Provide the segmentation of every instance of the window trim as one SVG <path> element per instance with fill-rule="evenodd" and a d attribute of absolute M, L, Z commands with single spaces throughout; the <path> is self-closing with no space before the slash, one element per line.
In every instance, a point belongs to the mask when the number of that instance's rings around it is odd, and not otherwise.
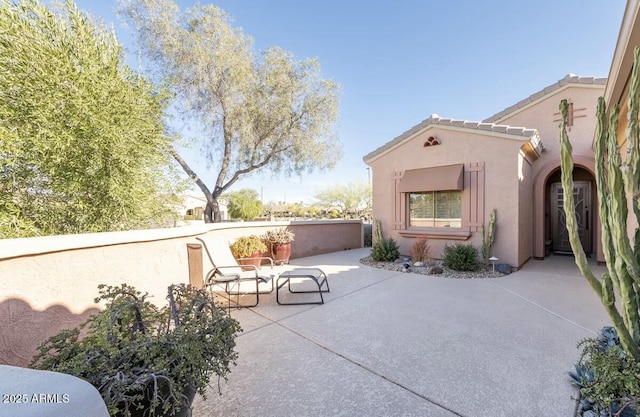
<path fill-rule="evenodd" d="M 415 237 L 424 236 L 429 239 L 443 239 L 443 238 L 451 240 L 466 240 L 470 238 L 472 233 L 471 231 L 462 229 L 440 228 L 421 228 L 413 227 L 413 228 L 401 230 L 397 233 L 404 237 Z"/>

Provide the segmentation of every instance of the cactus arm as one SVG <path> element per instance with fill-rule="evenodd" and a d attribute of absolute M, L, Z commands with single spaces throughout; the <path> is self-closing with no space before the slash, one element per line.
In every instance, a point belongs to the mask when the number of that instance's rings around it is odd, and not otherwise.
<path fill-rule="evenodd" d="M 640 128 L 638 118 L 638 113 L 640 109 L 640 66 L 634 65 L 632 73 L 628 104 L 628 114 L 627 112 L 628 124 L 625 133 L 627 140 L 627 156 L 625 166 L 625 182 L 627 185 L 627 190 L 633 199 L 633 209 L 636 216 L 636 220 L 640 223 L 640 189 L 639 185 L 640 177 L 640 152 L 639 147 L 640 143 Z M 634 62 L 640 61 L 640 48 L 636 47 L 634 51 Z"/>
<path fill-rule="evenodd" d="M 605 153 L 609 133 L 607 128 L 606 109 L 604 98 L 600 97 L 598 101 L 597 110 L 597 123 L 595 149 L 594 148 L 596 184 L 597 196 L 599 215 L 602 227 L 601 240 L 604 257 L 607 265 L 612 265 L 615 258 L 613 243 L 611 239 L 611 232 L 609 224 L 609 206 L 608 202 L 609 196 L 609 191 L 607 187 L 605 162 L 606 158 Z M 615 106 L 613 112 L 617 112 Z M 616 281 L 617 277 L 612 277 Z"/>
<path fill-rule="evenodd" d="M 560 107 L 562 118 L 560 128 L 561 174 L 564 198 L 563 205 L 568 233 L 576 264 L 588 283 L 601 300 L 618 333 L 622 345 L 626 352 L 636 359 L 640 361 L 640 350 L 625 323 L 625 319 L 621 316 L 615 305 L 615 296 L 612 279 L 609 274 L 604 274 L 602 283 L 596 278 L 590 268 L 579 237 L 575 209 L 573 193 L 574 184 L 573 179 L 573 170 L 572 147 L 567 135 L 566 124 L 568 104 L 566 100 L 562 100 Z M 606 196 L 599 194 L 599 198 Z"/>
<path fill-rule="evenodd" d="M 632 207 L 636 220 L 636 224 L 640 223 L 640 127 L 638 117 L 638 113 L 640 109 L 640 65 L 635 64 L 640 61 L 640 48 L 636 47 L 634 51 L 634 65 L 631 78 L 630 88 L 628 102 L 628 111 L 627 115 L 628 123 L 625 133 L 627 142 L 627 153 L 622 170 L 627 192 L 630 196 L 632 200 Z M 636 286 L 640 284 L 638 277 L 640 273 L 638 267 L 640 252 L 636 249 L 639 244 L 638 239 L 638 230 L 636 229 L 634 241 L 634 251 L 635 255 L 636 269 L 630 272 L 633 276 Z"/>
<path fill-rule="evenodd" d="M 482 242 L 481 249 L 482 255 L 485 260 L 485 264 L 488 264 L 489 260 L 488 260 L 491 255 L 491 251 L 495 238 L 497 213 L 496 209 L 493 209 L 490 215 L 489 219 L 488 232 L 485 228 L 484 223 L 482 226 Z"/>
<path fill-rule="evenodd" d="M 609 274 L 605 273 L 602 277 L 602 285 L 603 295 L 601 300 L 613 323 L 619 335 L 622 344 L 626 351 L 630 353 L 636 360 L 640 355 L 640 350 L 633 333 L 637 334 L 638 328 L 638 321 L 633 319 L 632 315 L 627 314 L 627 309 L 630 305 L 626 302 L 627 298 L 623 295 L 621 296 L 622 300 L 622 306 L 624 315 L 620 316 L 615 306 L 615 295 L 611 278 Z M 624 292 L 625 282 L 631 282 L 623 280 L 623 294 Z M 634 301 L 635 310 L 637 313 L 637 303 Z M 635 300 L 635 291 L 632 296 Z"/>
<path fill-rule="evenodd" d="M 638 301 L 636 289 L 637 289 L 632 280 L 625 271 L 620 276 L 619 289 L 622 313 L 625 325 L 636 345 L 640 339 L 640 317 L 638 313 Z"/>
<path fill-rule="evenodd" d="M 565 213 L 565 220 L 570 242 L 575 258 L 576 264 L 587 281 L 592 288 L 601 300 L 603 295 L 601 283 L 589 268 L 587 259 L 579 238 L 573 193 L 573 169 L 574 165 L 572 157 L 572 146 L 568 138 L 566 131 L 566 118 L 568 105 L 566 100 L 562 100 L 560 106 L 562 115 L 560 139 L 561 151 L 561 174 L 564 198 L 563 199 L 563 206 Z"/>
<path fill-rule="evenodd" d="M 497 210 L 493 209 L 491 214 L 490 216 L 489 223 L 488 242 L 489 252 L 488 254 L 490 257 L 491 253 L 491 249 L 493 245 L 495 240 L 496 228 L 497 214 Z"/>
<path fill-rule="evenodd" d="M 629 275 L 636 283 L 640 283 L 640 268 L 633 252 L 627 233 L 627 226 L 628 210 L 623 173 L 621 169 L 621 158 L 617 142 L 617 122 L 619 109 L 616 105 L 612 111 L 611 116 L 607 147 L 607 155 L 608 163 L 607 170 L 608 178 L 609 226 L 611 234 L 611 240 L 613 244 L 616 256 L 616 264 L 620 267 L 626 268 L 625 275 Z M 618 267 L 618 275 L 624 274 Z"/>
<path fill-rule="evenodd" d="M 596 188 L 600 222 L 601 222 L 601 243 L 604 256 L 607 266 L 613 266 L 616 260 L 614 244 L 613 244 L 610 224 L 609 191 L 607 185 L 605 160 L 606 162 L 606 149 L 608 141 L 608 135 L 615 134 L 616 125 L 610 129 L 607 128 L 606 105 L 603 97 L 599 97 L 596 112 L 597 122 L 595 147 L 594 151 L 595 161 Z M 614 286 L 618 289 L 620 288 L 618 277 L 615 268 L 609 268 L 609 276 Z M 618 109 L 617 105 L 612 109 L 612 114 L 617 114 Z M 612 117 L 612 120 L 617 120 L 617 118 Z"/>
<path fill-rule="evenodd" d="M 636 341 L 640 339 L 640 325 L 637 313 L 638 305 L 636 291 L 622 256 L 617 256 L 612 234 L 616 233 L 616 239 L 626 239 L 626 235 L 620 235 L 621 229 L 613 230 L 616 226 L 616 220 L 612 217 L 610 208 L 613 198 L 620 198 L 620 196 L 613 196 L 607 185 L 605 162 L 607 158 L 605 150 L 612 142 L 617 143 L 617 124 L 619 109 L 617 105 L 612 109 L 610 127 L 606 129 L 606 108 L 603 97 L 598 100 L 597 114 L 598 124 L 596 135 L 596 145 L 594 150 L 596 161 L 596 178 L 599 209 L 602 228 L 601 240 L 603 252 L 609 273 L 603 279 L 603 283 L 609 284 L 609 280 L 620 294 L 624 325 L 629 331 L 631 338 Z M 636 262 L 638 262 L 637 256 L 634 256 Z M 638 253 L 634 248 L 633 253 Z M 614 154 L 612 159 L 616 159 Z"/>

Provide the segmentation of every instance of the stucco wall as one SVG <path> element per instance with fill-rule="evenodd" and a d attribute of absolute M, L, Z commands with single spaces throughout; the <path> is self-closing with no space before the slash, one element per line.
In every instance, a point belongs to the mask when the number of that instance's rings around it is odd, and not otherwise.
<path fill-rule="evenodd" d="M 604 85 L 587 84 L 579 87 L 571 86 L 561 89 L 530 106 L 525 108 L 509 117 L 500 120 L 499 123 L 514 126 L 523 126 L 538 129 L 545 150 L 539 159 L 534 163 L 532 173 L 534 177 L 547 162 L 558 158 L 560 154 L 559 137 L 559 104 L 562 99 L 567 99 L 573 102 L 575 115 L 574 124 L 568 133 L 573 147 L 574 155 L 593 156 L 592 147 L 596 124 L 596 112 L 597 100 L 604 92 Z"/>
<path fill-rule="evenodd" d="M 393 230 L 394 206 L 394 189 L 393 174 L 397 171 L 455 164 L 485 162 L 484 205 L 484 222 L 487 223 L 490 210 L 497 209 L 498 215 L 498 229 L 493 253 L 500 258 L 502 262 L 518 267 L 518 200 L 519 188 L 518 177 L 519 173 L 518 154 L 524 140 L 514 140 L 497 135 L 489 136 L 480 131 L 476 132 L 470 129 L 463 131 L 432 126 L 415 137 L 375 160 L 371 163 L 373 174 L 373 216 L 382 222 L 383 234 L 398 240 L 402 254 L 408 252 L 415 238 L 402 236 L 399 230 Z M 447 243 L 452 244 L 457 241 L 443 238 L 430 238 L 431 256 L 440 259 L 444 247 Z M 467 241 L 479 248 L 481 243 L 481 232 L 473 232 Z M 424 143 L 429 136 L 436 136 L 442 144 L 436 146 L 424 147 Z"/>
<path fill-rule="evenodd" d="M 520 267 L 531 258 L 533 247 L 533 221 L 532 223 L 534 202 L 533 193 L 533 183 L 534 181 L 532 172 L 533 170 L 532 164 L 525 158 L 520 155 L 519 159 L 521 167 L 519 171 L 523 174 L 518 179 L 519 196 L 518 203 L 519 207 L 518 212 L 518 262 L 517 267 Z"/>
<path fill-rule="evenodd" d="M 186 247 L 188 243 L 199 243 L 194 237 L 209 233 L 223 234 L 230 243 L 239 236 L 262 233 L 271 228 L 287 226 L 297 234 L 292 249 L 292 259 L 362 246 L 362 223 L 358 221 L 309 221 L 305 222 L 273 222 L 231 223 L 192 226 L 180 228 L 43 237 L 39 238 L 0 240 L 0 363 L 19 366 L 27 366 L 36 351 L 36 347 L 47 338 L 65 328 L 75 327 L 101 306 L 93 303 L 99 284 L 117 285 L 127 283 L 152 296 L 151 301 L 164 305 L 167 287 L 173 283 L 189 283 L 189 267 Z"/>

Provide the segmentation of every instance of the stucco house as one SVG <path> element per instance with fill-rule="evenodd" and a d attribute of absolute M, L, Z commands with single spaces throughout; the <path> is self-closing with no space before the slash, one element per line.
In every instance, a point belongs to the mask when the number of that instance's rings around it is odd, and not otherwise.
<path fill-rule="evenodd" d="M 603 260 L 599 242 L 599 223 L 595 205 L 594 162 L 592 144 L 596 123 L 595 115 L 597 98 L 605 93 L 606 78 L 582 77 L 570 74 L 557 82 L 480 122 L 441 117 L 435 114 L 364 157 L 365 163 L 371 167 L 373 188 L 373 217 L 381 222 L 384 236 L 396 239 L 402 253 L 407 253 L 415 238 L 424 235 L 429 239 L 431 257 L 440 258 L 445 245 L 457 242 L 471 243 L 479 248 L 482 241 L 482 226 L 487 224 L 492 209 L 497 211 L 496 238 L 492 253 L 500 262 L 519 268 L 532 257 L 543 258 L 551 252 L 571 253 L 564 223 L 560 177 L 559 131 L 559 103 L 563 98 L 570 101 L 569 121 L 570 135 L 574 150 L 577 211 L 580 222 L 582 240 L 586 250 L 599 260 Z"/>

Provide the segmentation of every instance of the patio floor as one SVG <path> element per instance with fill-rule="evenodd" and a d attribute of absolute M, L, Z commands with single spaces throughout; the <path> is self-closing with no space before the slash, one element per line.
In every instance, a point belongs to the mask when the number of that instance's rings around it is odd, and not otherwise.
<path fill-rule="evenodd" d="M 369 254 L 371 249 L 366 248 L 292 260 L 292 264 L 300 266 L 318 266 L 327 272 L 332 292 L 325 295 L 325 305 L 277 306 L 274 293 L 261 297 L 258 307 L 231 311 L 232 316 L 239 320 L 244 330 L 237 339 L 238 362 L 227 382 L 221 381 L 221 396 L 214 379 L 206 401 L 198 396 L 194 403 L 194 416 L 416 416 L 448 417 L 453 416 L 571 416 L 575 405 L 571 397 L 577 394 L 566 374 L 580 355 L 575 345 L 583 338 L 593 336 L 609 321 L 598 299 L 580 275 L 571 257 L 549 257 L 543 261 L 531 260 L 519 271 L 503 278 L 462 280 L 383 270 L 361 265 L 359 259 Z M 606 269 L 594 266 L 598 276 Z"/>

